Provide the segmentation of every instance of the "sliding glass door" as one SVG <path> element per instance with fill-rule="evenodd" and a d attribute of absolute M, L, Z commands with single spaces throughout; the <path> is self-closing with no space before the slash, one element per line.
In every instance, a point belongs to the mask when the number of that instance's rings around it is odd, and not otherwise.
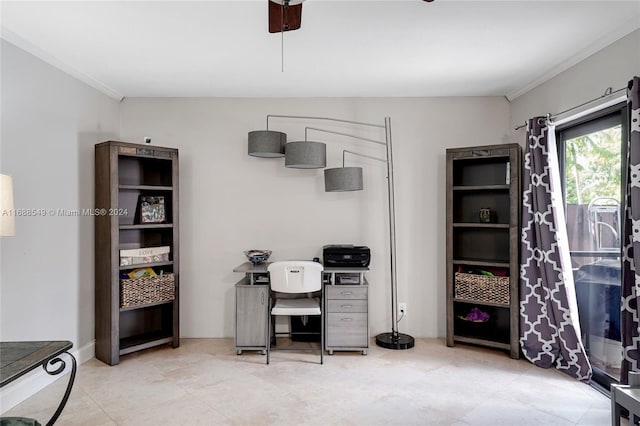
<path fill-rule="evenodd" d="M 563 177 L 563 191 L 566 209 L 567 227 L 578 306 L 582 339 L 594 372 L 594 381 L 608 390 L 611 383 L 616 383 L 619 379 L 622 358 L 620 326 L 621 250 L 621 227 L 624 203 L 622 186 L 626 161 L 624 105 L 620 105 L 557 129 L 557 137 L 561 170 Z"/>

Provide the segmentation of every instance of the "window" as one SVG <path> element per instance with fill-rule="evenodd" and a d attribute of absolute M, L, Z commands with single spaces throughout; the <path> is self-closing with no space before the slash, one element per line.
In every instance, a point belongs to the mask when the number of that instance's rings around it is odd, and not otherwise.
<path fill-rule="evenodd" d="M 618 383 L 622 356 L 621 352 L 620 315 L 621 261 L 621 237 L 624 201 L 623 197 L 626 165 L 626 105 L 620 104 L 556 128 L 556 134 L 569 242 L 578 306 L 582 339 L 594 372 L 594 381 L 608 390 L 611 383 Z"/>

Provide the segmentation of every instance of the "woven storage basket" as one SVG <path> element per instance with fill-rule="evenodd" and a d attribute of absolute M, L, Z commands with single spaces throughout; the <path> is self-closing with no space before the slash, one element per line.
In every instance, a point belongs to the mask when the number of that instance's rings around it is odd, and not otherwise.
<path fill-rule="evenodd" d="M 470 274 L 457 272 L 455 275 L 455 297 L 457 298 L 480 302 L 487 302 L 508 304 L 510 301 L 509 277 L 489 276 L 474 274 Z"/>
<path fill-rule="evenodd" d="M 121 307 L 124 308 L 148 304 L 170 301 L 175 299 L 175 289 L 174 274 L 169 273 L 151 277 L 147 277 L 136 279 L 124 279 L 120 281 L 121 285 Z"/>

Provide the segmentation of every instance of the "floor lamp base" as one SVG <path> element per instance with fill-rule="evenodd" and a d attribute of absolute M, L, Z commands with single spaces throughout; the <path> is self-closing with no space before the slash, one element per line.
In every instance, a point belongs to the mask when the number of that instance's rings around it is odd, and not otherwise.
<path fill-rule="evenodd" d="M 413 347 L 415 342 L 413 337 L 409 335 L 401 333 L 394 334 L 390 332 L 388 333 L 382 333 L 376 336 L 376 345 L 389 349 L 393 349 L 400 350 L 409 349 Z"/>

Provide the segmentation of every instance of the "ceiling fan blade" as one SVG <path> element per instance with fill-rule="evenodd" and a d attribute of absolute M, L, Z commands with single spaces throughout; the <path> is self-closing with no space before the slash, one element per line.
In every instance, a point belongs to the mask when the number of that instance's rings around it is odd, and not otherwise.
<path fill-rule="evenodd" d="M 269 6 L 269 32 L 274 33 L 295 30 L 299 29 L 301 26 L 301 20 L 302 6 L 301 2 L 294 5 L 292 0 L 286 7 L 273 1 L 268 0 Z"/>
<path fill-rule="evenodd" d="M 282 0 L 269 0 L 279 5 L 283 5 L 283 4 L 287 3 L 290 5 L 297 5 L 302 3 L 306 0 L 288 0 L 290 1 Z"/>

